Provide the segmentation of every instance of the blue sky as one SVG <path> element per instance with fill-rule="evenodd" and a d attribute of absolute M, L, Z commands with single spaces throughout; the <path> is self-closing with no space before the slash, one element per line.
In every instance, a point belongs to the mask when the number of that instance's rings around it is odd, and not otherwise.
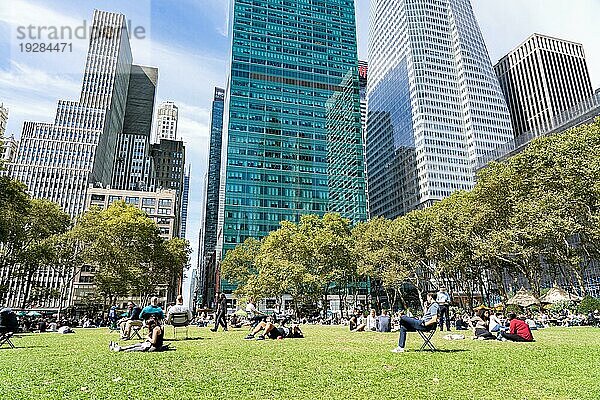
<path fill-rule="evenodd" d="M 229 0 L 195 0 L 77 1 L 5 0 L 0 3 L 0 101 L 10 108 L 8 131 L 19 136 L 23 121 L 53 121 L 57 99 L 78 99 L 87 44 L 87 40 L 73 40 L 73 51 L 66 53 L 29 54 L 20 52 L 20 46 L 28 41 L 17 39 L 17 26 L 81 26 L 85 20 L 89 26 L 94 8 L 124 13 L 133 27 L 142 26 L 148 35 L 142 39 L 132 39 L 132 50 L 135 63 L 159 67 L 159 79 L 157 101 L 172 100 L 180 106 L 179 134 L 187 144 L 188 160 L 192 165 L 192 174 L 188 228 L 188 237 L 193 247 L 197 248 L 203 179 L 207 166 L 210 108 L 214 86 L 225 86 L 229 40 L 227 36 Z M 600 25 L 596 20 L 600 12 L 600 0 L 471 0 L 493 63 L 534 32 L 546 34 L 583 43 L 594 88 L 600 87 Z M 369 0 L 356 0 L 359 48 L 359 57 L 367 60 Z"/>

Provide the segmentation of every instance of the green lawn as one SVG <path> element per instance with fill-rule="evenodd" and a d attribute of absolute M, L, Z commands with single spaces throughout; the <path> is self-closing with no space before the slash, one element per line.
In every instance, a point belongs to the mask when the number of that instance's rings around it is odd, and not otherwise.
<path fill-rule="evenodd" d="M 409 334 L 406 354 L 390 353 L 397 343 L 397 334 L 349 333 L 346 328 L 305 326 L 306 339 L 243 341 L 246 330 L 213 333 L 204 328 L 190 330 L 192 340 L 170 341 L 177 350 L 160 353 L 114 353 L 108 351 L 108 342 L 119 336 L 104 329 L 77 329 L 73 335 L 45 334 L 24 335 L 13 340 L 18 349 L 0 348 L 0 399 L 196 399 L 209 398 L 232 399 L 468 399 L 600 399 L 600 328 L 555 328 L 534 332 L 537 342 L 524 344 L 490 341 L 472 341 L 469 333 L 466 340 L 446 341 L 438 331 L 433 341 L 440 351 L 435 353 L 414 351 L 422 342 L 418 334 Z M 167 326 L 167 337 L 172 338 L 172 328 Z"/>

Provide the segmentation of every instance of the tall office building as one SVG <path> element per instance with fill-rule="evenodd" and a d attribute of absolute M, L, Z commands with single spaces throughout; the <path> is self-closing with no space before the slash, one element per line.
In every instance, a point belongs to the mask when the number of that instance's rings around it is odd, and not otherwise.
<path fill-rule="evenodd" d="M 538 135 L 548 130 L 554 125 L 554 119 L 563 112 L 593 96 L 593 91 L 582 44 L 542 35 L 536 33 L 500 60 L 494 68 L 507 101 L 516 138 L 528 132 Z"/>
<path fill-rule="evenodd" d="M 191 165 L 187 165 L 189 166 L 185 169 L 183 183 L 181 199 L 181 220 L 179 234 L 179 238 L 186 238 L 187 224 L 188 211 L 189 199 L 190 181 L 191 173 Z"/>
<path fill-rule="evenodd" d="M 370 212 L 372 216 L 396 217 L 418 208 L 426 207 L 458 190 L 472 188 L 474 184 L 474 170 L 478 161 L 486 152 L 512 140 L 513 136 L 508 110 L 469 0 L 375 0 L 371 2 L 369 59 L 367 142 L 367 157 Z"/>
<path fill-rule="evenodd" d="M 177 194 L 176 201 L 176 209 L 178 212 L 176 215 L 176 222 L 177 232 L 180 233 L 182 222 L 182 213 L 183 197 L 185 178 L 185 147 L 183 141 L 162 139 L 157 143 L 151 144 L 151 149 L 152 161 L 154 165 L 154 184 L 157 189 L 168 189 L 175 190 Z"/>
<path fill-rule="evenodd" d="M 215 287 L 215 258 L 214 254 L 217 242 L 217 232 L 221 163 L 223 124 L 225 93 L 224 89 L 215 87 L 211 113 L 210 138 L 210 144 L 208 168 L 204 183 L 204 208 L 203 212 L 201 241 L 199 249 L 198 267 L 199 271 L 198 303 L 205 304 L 214 297 Z"/>
<path fill-rule="evenodd" d="M 360 61 L 359 59 L 358 66 L 359 70 L 358 74 L 359 78 L 360 107 L 361 115 L 361 123 L 363 131 L 363 138 L 365 139 L 366 132 L 367 110 L 367 94 L 368 72 L 368 63 L 365 61 Z"/>
<path fill-rule="evenodd" d="M 111 183 L 118 133 L 122 131 L 132 60 L 126 24 L 124 15 L 95 10 L 80 99 L 78 102 L 59 100 L 54 123 L 25 122 L 15 163 L 9 165 L 9 171 L 12 176 L 26 184 L 31 195 L 35 198 L 46 198 L 57 203 L 73 216 L 80 214 L 84 208 L 85 195 L 89 182 L 107 185 Z"/>
<path fill-rule="evenodd" d="M 8 108 L 5 107 L 3 103 L 1 104 L 0 105 L 0 138 L 4 137 L 6 130 L 8 119 L 9 112 Z"/>
<path fill-rule="evenodd" d="M 281 220 L 297 221 L 302 214 L 322 214 L 336 211 L 355 222 L 366 219 L 366 204 L 363 149 L 361 129 L 354 0 L 300 1 L 263 0 L 259 1 L 234 0 L 232 12 L 232 55 L 225 107 L 217 252 L 226 251 L 250 237 L 261 237 L 278 228 Z"/>
<path fill-rule="evenodd" d="M 112 188 L 122 190 L 151 190 L 153 186 L 153 175 L 154 169 L 153 160 L 150 153 L 151 142 L 152 122 L 155 95 L 158 77 L 158 68 L 132 65 L 131 70 L 124 117 L 123 129 L 117 136 L 116 156 L 112 180 Z"/>
<path fill-rule="evenodd" d="M 156 125 L 156 140 L 159 141 L 160 139 L 177 140 L 178 109 L 178 107 L 171 101 L 167 101 L 162 103 L 161 103 L 157 110 Z"/>

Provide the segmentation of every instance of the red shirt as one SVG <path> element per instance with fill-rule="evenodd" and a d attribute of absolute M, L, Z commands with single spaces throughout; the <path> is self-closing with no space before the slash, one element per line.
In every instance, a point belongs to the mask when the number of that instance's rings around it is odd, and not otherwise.
<path fill-rule="evenodd" d="M 533 337 L 530 329 L 526 322 L 522 320 L 515 318 L 510 321 L 510 325 L 509 329 L 511 334 L 516 334 L 521 337 L 527 341 L 533 341 Z"/>

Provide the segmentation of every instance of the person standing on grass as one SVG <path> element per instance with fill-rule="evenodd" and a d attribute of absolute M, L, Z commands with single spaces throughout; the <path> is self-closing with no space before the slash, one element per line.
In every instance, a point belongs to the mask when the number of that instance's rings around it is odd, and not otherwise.
<path fill-rule="evenodd" d="M 533 336 L 529 327 L 525 321 L 518 319 L 515 313 L 511 312 L 508 316 L 508 320 L 510 321 L 509 329 L 509 333 L 501 331 L 497 339 L 504 339 L 509 341 L 520 342 L 533 342 L 534 340 Z"/>
<path fill-rule="evenodd" d="M 447 331 L 450 331 L 450 327 L 449 308 L 451 302 L 451 298 L 446 289 L 447 287 L 441 286 L 436 296 L 436 301 L 439 306 L 439 327 L 440 331 L 443 331 L 443 326 L 445 321 Z"/>
<path fill-rule="evenodd" d="M 400 332 L 398 346 L 391 352 L 398 353 L 404 352 L 407 332 L 424 331 L 428 331 L 434 328 L 438 321 L 439 306 L 436 301 L 433 293 L 427 293 L 427 311 L 421 319 L 417 319 L 403 315 L 400 320 Z"/>
<path fill-rule="evenodd" d="M 222 325 L 224 331 L 228 331 L 226 318 L 227 312 L 227 301 L 225 293 L 221 293 L 218 300 L 217 305 L 217 309 L 215 317 L 215 327 L 210 331 L 217 332 L 219 325 Z"/>

